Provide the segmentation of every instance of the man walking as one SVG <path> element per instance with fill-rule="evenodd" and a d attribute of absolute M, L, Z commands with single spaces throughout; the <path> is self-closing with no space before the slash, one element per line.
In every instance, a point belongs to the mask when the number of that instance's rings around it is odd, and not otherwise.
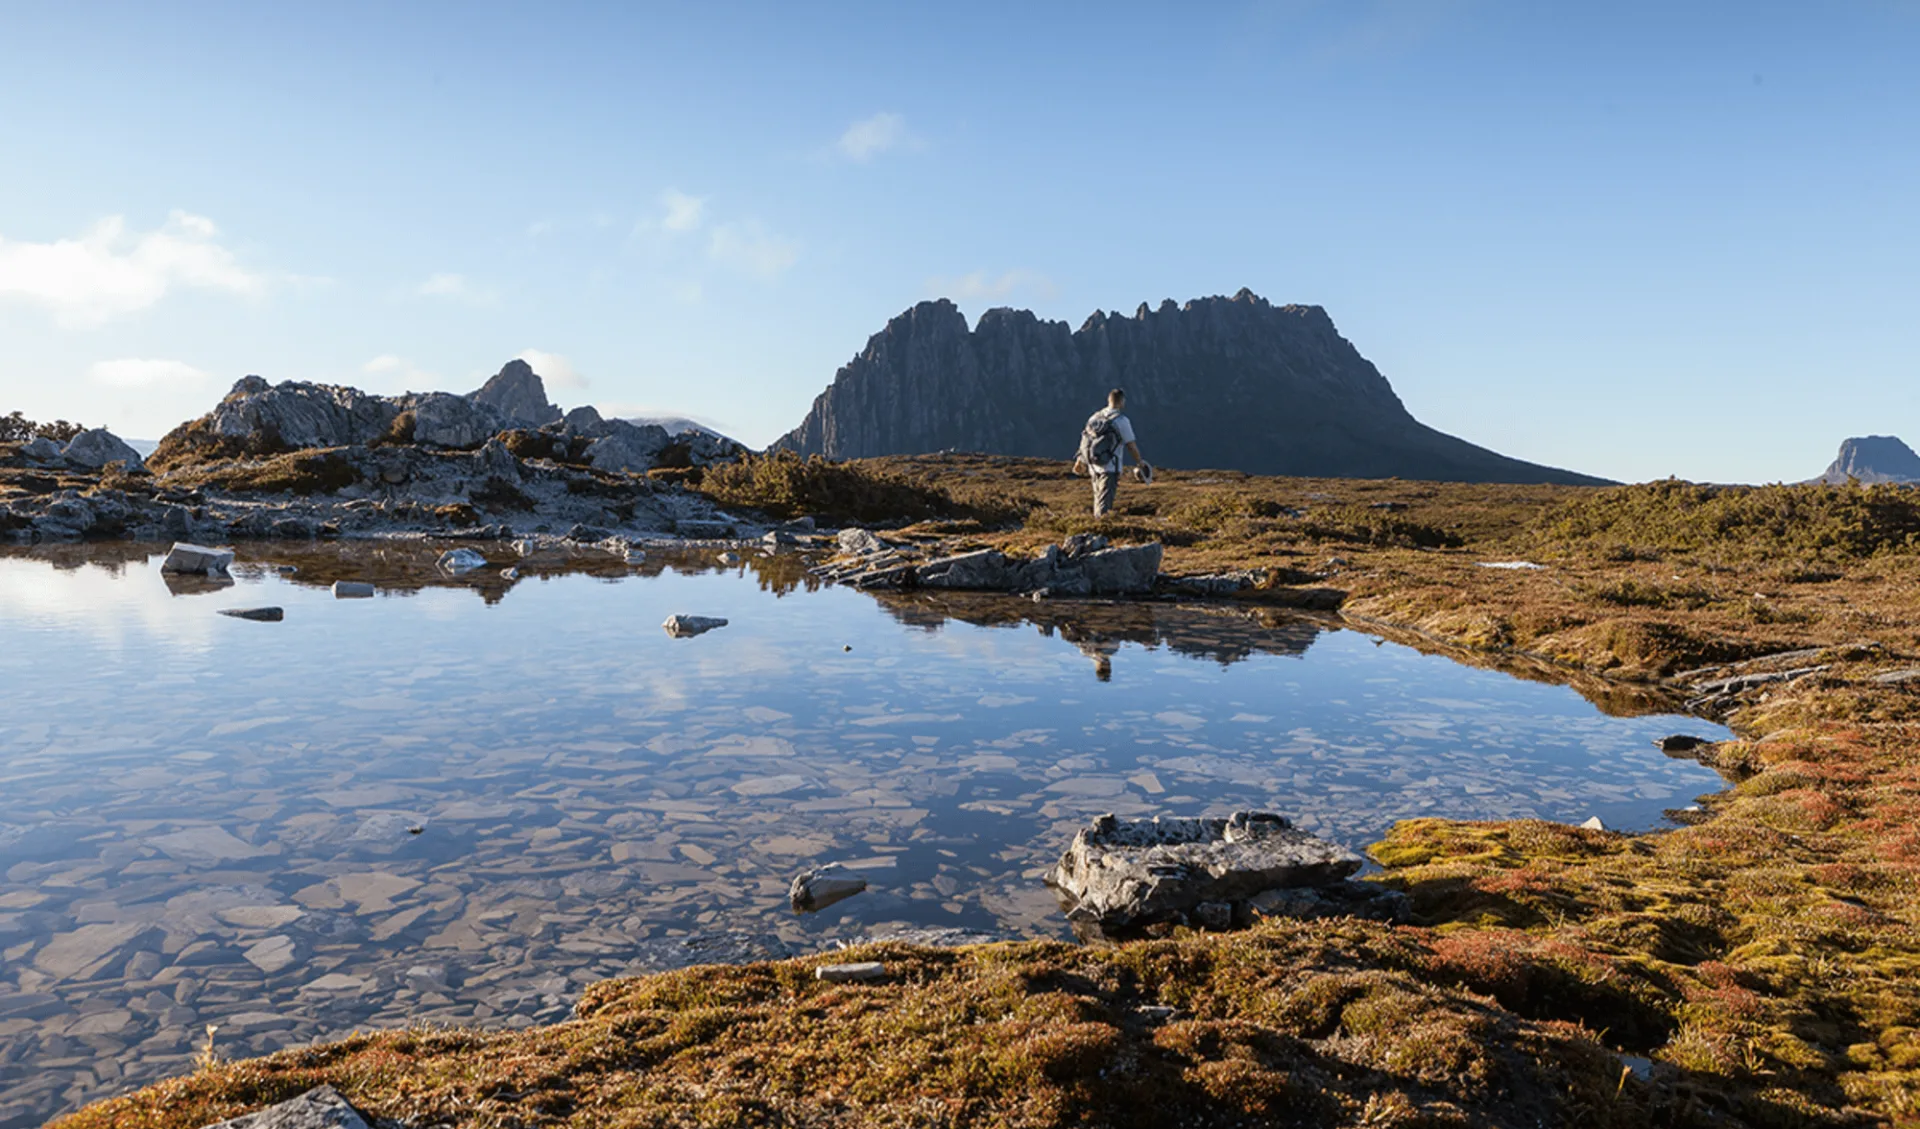
<path fill-rule="evenodd" d="M 1084 426 L 1074 467 L 1074 473 L 1088 473 L 1091 478 L 1094 499 L 1093 514 L 1097 517 L 1104 516 L 1112 508 L 1126 455 L 1130 454 L 1138 465 L 1137 475 L 1144 481 L 1150 481 L 1153 469 L 1140 453 L 1131 423 L 1123 412 L 1126 397 L 1125 390 L 1116 388 L 1109 392 L 1107 407 L 1094 413 Z"/>

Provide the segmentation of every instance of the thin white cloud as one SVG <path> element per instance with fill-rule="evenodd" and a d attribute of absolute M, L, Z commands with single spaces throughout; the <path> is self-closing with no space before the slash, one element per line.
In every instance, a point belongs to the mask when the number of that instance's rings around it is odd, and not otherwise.
<path fill-rule="evenodd" d="M 915 141 L 907 130 L 903 116 L 897 113 L 882 112 L 852 124 L 842 134 L 836 144 L 838 151 L 850 160 L 863 163 L 878 154 Z"/>
<path fill-rule="evenodd" d="M 46 308 L 62 326 L 77 328 L 92 327 L 154 305 L 178 286 L 253 296 L 265 291 L 265 278 L 242 267 L 232 252 L 219 244 L 217 226 L 207 218 L 176 210 L 159 230 L 130 234 L 124 216 L 104 217 L 78 238 L 42 243 L 0 240 L 0 299 Z"/>
<path fill-rule="evenodd" d="M 414 289 L 414 294 L 421 297 L 439 298 L 476 305 L 492 305 L 499 300 L 498 292 L 492 289 L 479 286 L 462 274 L 447 272 L 433 274 Z"/>
<path fill-rule="evenodd" d="M 659 198 L 665 213 L 660 225 L 667 231 L 680 232 L 696 230 L 704 221 L 705 198 L 690 195 L 674 189 L 667 189 Z"/>
<path fill-rule="evenodd" d="M 437 375 L 421 369 L 409 361 L 395 354 L 381 354 L 362 365 L 362 372 L 375 379 L 368 382 L 369 390 L 412 391 L 434 390 L 441 382 Z"/>
<path fill-rule="evenodd" d="M 94 383 L 120 389 L 173 388 L 202 386 L 210 381 L 210 375 L 182 361 L 161 359 L 125 358 L 98 362 L 90 366 L 87 373 L 88 379 Z"/>
<path fill-rule="evenodd" d="M 966 300 L 1000 300 L 1022 290 L 1043 298 L 1051 298 L 1057 295 L 1057 288 L 1050 278 L 1039 272 L 1017 267 L 1002 273 L 996 277 L 981 269 L 955 278 L 932 277 L 927 280 L 927 290 L 945 297 Z"/>
<path fill-rule="evenodd" d="M 547 385 L 575 389 L 585 389 L 589 383 L 564 355 L 529 348 L 516 355 L 516 359 L 524 360 Z"/>
<path fill-rule="evenodd" d="M 719 224 L 711 232 L 707 249 L 708 257 L 717 263 L 762 279 L 773 279 L 789 269 L 799 258 L 800 246 L 797 241 L 767 231 L 758 221 L 749 220 Z"/>

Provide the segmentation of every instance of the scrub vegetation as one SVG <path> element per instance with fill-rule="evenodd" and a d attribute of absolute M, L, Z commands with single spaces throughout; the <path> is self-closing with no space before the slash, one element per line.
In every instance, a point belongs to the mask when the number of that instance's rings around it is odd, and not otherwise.
<path fill-rule="evenodd" d="M 780 498 L 788 513 L 825 513 L 824 490 L 953 501 L 891 515 L 941 547 L 1032 551 L 1070 531 L 1164 540 L 1170 574 L 1266 569 L 1245 599 L 1281 605 L 1330 589 L 1359 624 L 1483 656 L 1530 656 L 1583 680 L 1598 674 L 1697 698 L 1741 736 L 1692 751 L 1730 780 L 1674 830 L 1636 836 L 1540 822 L 1403 821 L 1372 849 L 1379 880 L 1412 896 L 1413 924 L 1271 921 L 1237 934 L 1186 934 L 1109 949 L 1036 942 L 940 951 L 887 945 L 819 958 L 673 973 L 591 986 L 571 1023 L 520 1032 L 395 1030 L 208 1069 L 77 1113 L 59 1126 L 199 1126 L 329 1080 L 370 1112 L 420 1125 L 987 1126 L 1221 1125 L 1466 1126 L 1920 1126 L 1920 494 L 1895 488 L 1843 486 L 1569 488 L 1252 478 L 1227 472 L 1164 472 L 1154 486 L 1123 485 L 1117 514 L 1087 518 L 1087 486 L 1053 463 L 947 455 L 846 465 L 760 459 L 727 473 L 739 505 Z M 815 981 L 813 965 L 856 959 L 886 961 L 886 982 L 844 987 Z M 1756 670 L 1778 679 L 1706 690 L 1714 679 Z"/>

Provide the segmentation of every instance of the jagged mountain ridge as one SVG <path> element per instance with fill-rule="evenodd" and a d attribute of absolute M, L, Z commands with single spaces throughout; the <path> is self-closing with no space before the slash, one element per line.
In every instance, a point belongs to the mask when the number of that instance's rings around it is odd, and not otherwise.
<path fill-rule="evenodd" d="M 962 312 L 948 299 L 922 302 L 891 320 L 819 395 L 806 419 L 772 446 L 836 459 L 957 450 L 1054 458 L 1070 458 L 1082 425 L 1112 387 L 1126 387 L 1142 450 L 1152 462 L 1171 467 L 1236 469 L 1260 474 L 1471 481 L 1596 484 L 1605 480 L 1513 459 L 1434 430 L 1413 418 L 1378 370 L 1341 337 L 1322 307 L 1302 305 L 1275 306 L 1245 289 L 1232 296 L 1140 307 L 1132 319 L 1096 312 L 1077 330 L 1023 310 L 989 309 L 971 331 Z"/>
<path fill-rule="evenodd" d="M 1920 483 L 1920 457 L 1902 440 L 1893 436 L 1850 437 L 1842 442 L 1836 459 L 1816 481 L 1834 484 L 1845 484 L 1851 478 L 1865 484 L 1886 483 Z"/>

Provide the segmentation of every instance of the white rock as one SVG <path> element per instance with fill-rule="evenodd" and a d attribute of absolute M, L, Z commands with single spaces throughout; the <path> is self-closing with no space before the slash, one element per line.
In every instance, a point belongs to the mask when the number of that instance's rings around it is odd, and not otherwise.
<path fill-rule="evenodd" d="M 669 616 L 662 625 L 669 635 L 676 638 L 696 636 L 728 624 L 726 618 L 677 614 Z"/>
<path fill-rule="evenodd" d="M 123 461 L 129 470 L 142 467 L 143 463 L 140 455 L 129 445 L 105 429 L 98 428 L 81 431 L 67 443 L 62 453 L 68 462 L 92 468 L 100 468 L 113 461 Z"/>
<path fill-rule="evenodd" d="M 361 598 L 372 598 L 375 594 L 375 588 L 372 583 L 360 581 L 343 581 L 335 581 L 332 587 L 332 592 L 336 599 Z"/>
<path fill-rule="evenodd" d="M 234 551 L 227 549 L 217 549 L 186 543 L 175 542 L 161 565 L 161 571 L 166 572 L 219 576 L 225 576 L 234 559 Z"/>
<path fill-rule="evenodd" d="M 447 551 L 438 558 L 437 565 L 442 570 L 456 575 L 487 566 L 488 562 L 484 556 L 473 549 L 462 547 Z"/>
<path fill-rule="evenodd" d="M 1478 567 L 1500 570 L 1529 571 L 1543 571 L 1547 567 L 1533 562 L 1521 560 L 1513 560 L 1511 561 L 1477 562 Z"/>
<path fill-rule="evenodd" d="M 886 978 L 885 965 L 880 962 L 855 962 L 853 963 L 817 966 L 815 970 L 815 979 L 835 983 L 875 982 Z"/>
<path fill-rule="evenodd" d="M 1598 815 L 1589 818 L 1580 825 L 1580 828 L 1599 831 L 1604 831 L 1608 829 Z"/>

